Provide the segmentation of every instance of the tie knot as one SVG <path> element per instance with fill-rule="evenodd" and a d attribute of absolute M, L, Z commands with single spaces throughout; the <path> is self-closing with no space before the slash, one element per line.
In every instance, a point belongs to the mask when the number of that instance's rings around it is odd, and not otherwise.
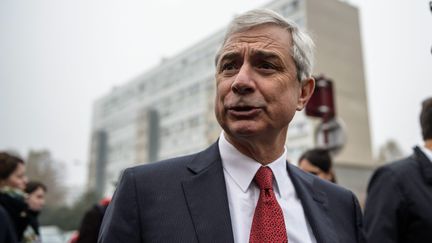
<path fill-rule="evenodd" d="M 260 167 L 255 176 L 254 179 L 256 183 L 260 189 L 261 190 L 269 189 L 273 189 L 272 183 L 273 181 L 273 175 L 272 170 L 268 167 L 262 167 L 264 166 Z"/>

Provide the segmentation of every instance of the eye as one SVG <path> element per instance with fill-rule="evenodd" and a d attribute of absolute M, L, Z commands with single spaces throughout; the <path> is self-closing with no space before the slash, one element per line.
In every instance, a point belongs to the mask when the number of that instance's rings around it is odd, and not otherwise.
<path fill-rule="evenodd" d="M 222 65 L 222 69 L 220 70 L 224 71 L 228 71 L 236 69 L 236 64 L 233 62 L 227 62 L 229 63 L 225 63 Z"/>
<path fill-rule="evenodd" d="M 240 65 L 237 62 L 233 61 L 227 61 L 229 62 L 222 63 L 220 68 L 219 73 L 226 75 L 231 76 L 237 73 L 238 70 Z"/>
<path fill-rule="evenodd" d="M 263 62 L 259 64 L 258 67 L 259 69 L 272 70 L 276 69 L 276 66 L 274 64 L 267 62 Z"/>

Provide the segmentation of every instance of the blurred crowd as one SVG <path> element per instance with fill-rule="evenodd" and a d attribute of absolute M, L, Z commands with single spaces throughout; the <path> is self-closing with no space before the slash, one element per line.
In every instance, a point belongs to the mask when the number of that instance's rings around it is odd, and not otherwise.
<path fill-rule="evenodd" d="M 45 195 L 47 191 L 47 187 L 43 183 L 35 181 L 28 181 L 24 161 L 20 158 L 10 154 L 2 152 L 0 155 L 0 242 L 8 242 L 12 243 L 19 242 L 41 242 L 39 229 L 38 216 L 45 203 Z"/>
<path fill-rule="evenodd" d="M 41 235 L 38 218 L 41 211 L 44 207 L 47 190 L 47 186 L 41 182 L 29 180 L 26 174 L 26 166 L 24 160 L 17 156 L 6 152 L 0 152 L 0 243 L 39 243 L 43 242 Z M 102 199 L 87 210 L 83 216 L 81 224 L 78 230 L 73 233 L 70 240 L 71 243 L 76 243 L 97 242 L 97 239 L 101 222 L 106 209 L 111 199 L 107 197 Z"/>

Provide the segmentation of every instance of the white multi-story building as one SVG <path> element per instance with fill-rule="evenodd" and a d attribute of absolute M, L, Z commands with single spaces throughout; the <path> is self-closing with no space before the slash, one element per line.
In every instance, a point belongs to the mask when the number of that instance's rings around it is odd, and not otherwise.
<path fill-rule="evenodd" d="M 215 71 L 214 56 L 222 42 L 224 31 L 219 31 L 175 56 L 164 60 L 158 66 L 120 87 L 114 88 L 110 93 L 95 101 L 93 111 L 92 138 L 90 158 L 89 187 L 103 193 L 112 192 L 114 184 L 123 169 L 136 164 L 147 163 L 175 156 L 196 152 L 215 142 L 221 130 L 215 118 L 213 109 L 215 93 L 214 75 Z M 315 74 L 323 73 L 334 80 L 338 118 L 344 122 L 347 142 L 342 151 L 335 159 L 337 164 L 348 173 L 354 168 L 361 168 L 372 163 L 369 127 L 360 33 L 357 8 L 336 0 L 276 0 L 264 7 L 272 9 L 309 30 L 316 42 L 317 49 Z M 300 112 L 295 117 L 289 128 L 287 145 L 290 158 L 295 163 L 301 152 L 316 145 L 316 126 L 318 122 L 305 116 L 304 112 Z M 350 179 L 345 182 L 350 187 L 359 192 L 364 186 Z"/>

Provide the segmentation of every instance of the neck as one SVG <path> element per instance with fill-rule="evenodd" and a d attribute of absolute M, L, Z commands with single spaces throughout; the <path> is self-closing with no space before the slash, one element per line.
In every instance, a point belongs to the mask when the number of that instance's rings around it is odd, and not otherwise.
<path fill-rule="evenodd" d="M 237 149 L 242 153 L 247 156 L 255 160 L 263 165 L 266 165 L 274 161 L 282 155 L 284 151 L 284 147 L 286 135 L 286 133 L 282 133 L 283 135 L 276 136 L 276 139 L 261 138 L 253 138 L 249 137 L 245 138 L 240 138 L 234 137 L 224 132 L 225 138 Z"/>
<path fill-rule="evenodd" d="M 427 139 L 423 142 L 425 142 L 425 147 L 429 149 L 430 150 L 432 150 L 432 137 L 431 139 Z"/>

